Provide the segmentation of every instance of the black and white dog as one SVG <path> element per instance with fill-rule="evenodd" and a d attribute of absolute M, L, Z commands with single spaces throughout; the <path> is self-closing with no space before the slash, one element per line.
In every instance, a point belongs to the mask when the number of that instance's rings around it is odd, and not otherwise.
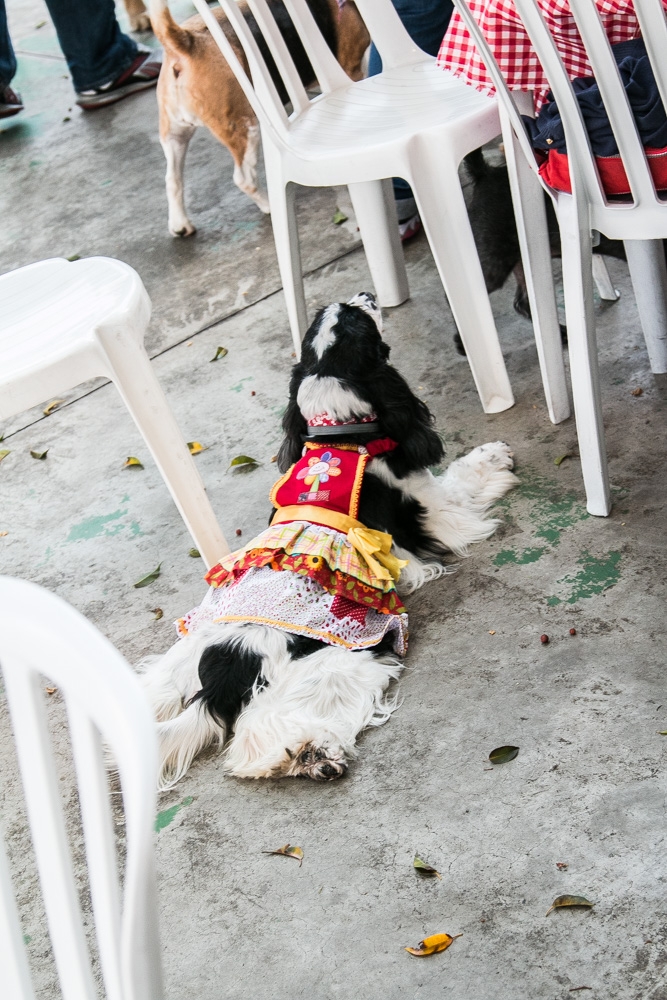
<path fill-rule="evenodd" d="M 231 775 L 250 778 L 304 776 L 321 780 L 341 777 L 354 754 L 357 735 L 367 727 L 385 723 L 397 706 L 396 697 L 386 691 L 402 670 L 401 660 L 387 638 L 370 648 L 352 650 L 277 628 L 253 623 L 209 621 L 179 640 L 166 655 L 144 662 L 146 688 L 158 717 L 162 760 L 158 787 L 169 788 L 185 773 L 196 756 L 209 745 L 225 745 L 224 770 Z M 369 460 L 362 482 L 357 519 L 367 527 L 393 536 L 393 554 L 406 562 L 397 585 L 399 594 L 407 594 L 453 569 L 442 562 L 449 552 L 463 557 L 471 544 L 490 537 L 499 522 L 484 517 L 490 505 L 516 484 L 510 447 L 501 442 L 484 444 L 451 464 L 444 475 L 434 477 L 428 469 L 442 460 L 445 451 L 427 406 L 413 394 L 404 378 L 388 362 L 390 348 L 381 337 L 381 314 L 372 296 L 362 292 L 347 303 L 336 303 L 319 311 L 304 340 L 301 361 L 294 366 L 278 463 L 282 472 L 301 458 L 315 415 L 328 414 L 328 430 L 318 426 L 318 437 L 339 444 L 362 444 L 371 437 L 392 439 L 393 449 Z"/>

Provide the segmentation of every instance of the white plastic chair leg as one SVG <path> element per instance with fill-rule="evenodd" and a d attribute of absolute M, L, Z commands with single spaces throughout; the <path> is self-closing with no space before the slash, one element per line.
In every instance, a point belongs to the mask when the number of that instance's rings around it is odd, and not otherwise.
<path fill-rule="evenodd" d="M 581 463 L 589 513 L 596 516 L 608 516 L 611 506 L 599 382 L 593 292 L 591 239 L 588 232 L 580 231 L 573 199 L 559 201 L 564 293 L 573 398 Z"/>
<path fill-rule="evenodd" d="M 281 157 L 263 131 L 263 145 L 268 197 L 271 213 L 271 219 L 278 263 L 296 358 L 300 358 L 302 340 L 308 327 L 307 310 L 303 282 L 303 276 L 298 229 L 295 207 L 295 184 L 284 182 L 281 165 Z"/>
<path fill-rule="evenodd" d="M 447 157 L 447 152 L 441 148 L 436 149 L 428 143 L 415 142 L 412 147 L 411 176 L 407 179 L 412 186 L 434 259 L 462 340 L 484 411 L 491 414 L 505 410 L 515 404 L 502 353 L 458 175 L 458 165 Z"/>
<path fill-rule="evenodd" d="M 7 996 L 21 1000 L 35 1000 L 21 931 L 20 922 L 12 886 L 10 870 L 3 843 L 0 838 L 0 948 L 3 960 L 3 988 Z"/>
<path fill-rule="evenodd" d="M 610 277 L 604 258 L 598 254 L 593 254 L 592 259 L 592 269 L 593 277 L 600 299 L 604 301 L 617 301 L 620 297 L 620 292 L 615 289 Z"/>
<path fill-rule="evenodd" d="M 662 240 L 624 240 L 627 258 L 641 324 L 645 339 L 652 372 L 657 374 L 667 372 L 667 270 Z"/>
<path fill-rule="evenodd" d="M 563 349 L 554 288 L 551 253 L 543 190 L 521 150 L 504 108 L 500 106 L 500 113 L 508 172 L 524 271 L 544 392 L 551 422 L 557 424 L 567 419 L 571 414 L 563 355 Z"/>
<path fill-rule="evenodd" d="M 347 184 L 363 243 L 367 261 L 379 304 L 384 307 L 398 306 L 409 298 L 409 288 L 403 252 L 398 229 L 398 223 L 391 179 Z"/>
<path fill-rule="evenodd" d="M 200 476 L 143 347 L 130 335 L 115 330 L 109 334 L 97 331 L 107 359 L 108 375 L 116 386 L 147 445 L 205 564 L 209 568 L 229 552 L 229 547 L 220 529 Z"/>

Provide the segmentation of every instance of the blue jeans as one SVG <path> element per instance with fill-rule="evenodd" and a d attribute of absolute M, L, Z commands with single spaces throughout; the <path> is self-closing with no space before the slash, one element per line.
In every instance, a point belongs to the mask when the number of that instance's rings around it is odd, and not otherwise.
<path fill-rule="evenodd" d="M 116 18 L 113 0 L 45 0 L 57 33 L 59 42 L 68 64 L 76 92 L 98 88 L 113 81 L 129 67 L 136 57 L 138 50 L 135 41 L 121 32 Z M 16 60 L 8 31 L 5 4 L 5 0 L 0 0 L 0 87 L 5 87 L 10 83 L 16 72 Z"/>
<path fill-rule="evenodd" d="M 453 0 L 392 0 L 393 5 L 409 35 L 418 46 L 431 55 L 436 56 L 453 12 Z M 394 193 L 397 200 L 412 198 L 412 190 L 405 180 L 398 178 L 393 178 Z M 369 61 L 369 76 L 378 75 L 382 69 L 382 62 L 376 47 L 372 44 Z"/>

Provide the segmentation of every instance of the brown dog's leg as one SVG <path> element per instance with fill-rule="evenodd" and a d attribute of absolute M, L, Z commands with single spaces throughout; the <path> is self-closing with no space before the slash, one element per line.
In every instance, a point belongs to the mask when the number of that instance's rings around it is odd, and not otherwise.
<path fill-rule="evenodd" d="M 124 0 L 124 5 L 128 15 L 131 31 L 146 31 L 151 29 L 151 22 L 145 6 L 142 0 Z"/>
<path fill-rule="evenodd" d="M 193 234 L 197 231 L 188 218 L 185 209 L 183 193 L 183 169 L 188 146 L 195 129 L 194 125 L 169 121 L 164 132 L 161 127 L 161 144 L 167 161 L 166 188 L 168 203 L 168 229 L 173 236 L 187 237 Z"/>
<path fill-rule="evenodd" d="M 362 67 L 364 55 L 371 43 L 371 38 L 355 4 L 351 0 L 347 0 L 338 15 L 338 60 L 349 77 L 355 82 L 365 77 L 365 73 Z M 334 0 L 334 6 L 337 7 L 337 0 Z"/>
<path fill-rule="evenodd" d="M 257 185 L 257 164 L 260 141 L 260 129 L 255 117 L 237 117 L 231 114 L 215 118 L 202 119 L 220 142 L 228 148 L 234 159 L 234 168 L 233 179 L 238 188 L 252 199 L 264 214 L 270 214 L 270 209 L 266 193 L 260 190 Z"/>

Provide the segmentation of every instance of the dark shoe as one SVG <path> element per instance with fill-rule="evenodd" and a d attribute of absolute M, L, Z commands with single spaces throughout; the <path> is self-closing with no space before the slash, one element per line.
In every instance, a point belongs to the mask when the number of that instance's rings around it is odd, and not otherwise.
<path fill-rule="evenodd" d="M 135 60 L 117 79 L 102 87 L 77 93 L 76 102 L 82 109 L 92 110 L 112 104 L 132 94 L 156 86 L 162 63 L 162 50 L 151 51 L 141 48 Z"/>
<path fill-rule="evenodd" d="M 8 86 L 0 91 L 0 119 L 7 118 L 17 114 L 23 110 L 24 108 L 20 95 L 12 90 L 11 87 Z"/>

